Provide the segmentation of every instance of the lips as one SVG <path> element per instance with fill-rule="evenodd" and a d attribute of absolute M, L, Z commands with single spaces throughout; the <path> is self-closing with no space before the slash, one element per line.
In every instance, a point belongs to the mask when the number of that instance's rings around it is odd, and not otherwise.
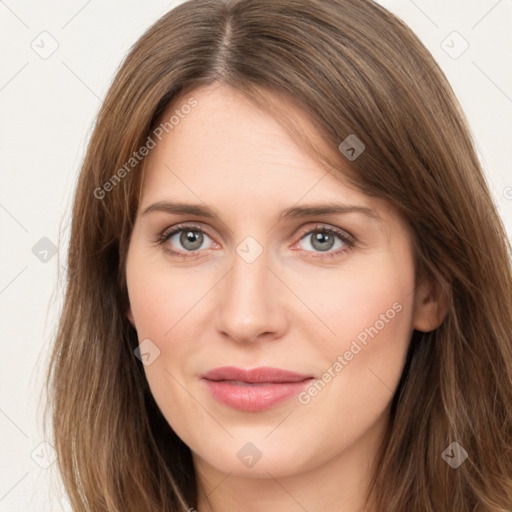
<path fill-rule="evenodd" d="M 281 383 L 298 382 L 311 377 L 311 375 L 301 374 L 277 368 L 267 367 L 259 367 L 247 370 L 235 367 L 222 367 L 211 370 L 202 376 L 204 378 L 213 381 L 219 381 L 223 380 L 254 384 L 255 383 Z"/>
<path fill-rule="evenodd" d="M 208 371 L 202 377 L 212 397 L 221 403 L 233 408 L 245 411 L 259 411 L 269 408 L 286 400 L 299 393 L 314 378 L 310 375 L 297 373 L 282 369 L 267 367 L 260 367 L 252 369 L 245 369 L 234 367 L 222 367 Z"/>

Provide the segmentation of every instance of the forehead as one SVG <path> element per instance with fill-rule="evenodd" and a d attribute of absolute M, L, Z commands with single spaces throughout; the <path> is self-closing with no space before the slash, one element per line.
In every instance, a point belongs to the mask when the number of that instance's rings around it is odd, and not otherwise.
<path fill-rule="evenodd" d="M 247 202 L 264 203 L 268 208 L 270 198 L 296 204 L 303 197 L 309 201 L 317 200 L 354 199 L 364 200 L 365 196 L 343 184 L 340 179 L 324 168 L 294 142 L 284 128 L 269 114 L 256 107 L 242 93 L 223 86 L 216 85 L 202 88 L 176 98 L 159 119 L 163 124 L 174 116 L 174 123 L 167 133 L 163 132 L 155 148 L 151 150 L 145 163 L 142 201 L 159 199 L 166 194 L 179 194 L 181 198 L 187 197 L 191 200 L 200 198 L 206 202 L 232 202 L 241 197 Z M 291 102 L 284 105 L 292 118 L 303 127 L 304 131 L 320 144 L 319 136 L 307 116 Z M 190 101 L 191 97 L 198 103 L 192 108 L 184 108 Z"/>

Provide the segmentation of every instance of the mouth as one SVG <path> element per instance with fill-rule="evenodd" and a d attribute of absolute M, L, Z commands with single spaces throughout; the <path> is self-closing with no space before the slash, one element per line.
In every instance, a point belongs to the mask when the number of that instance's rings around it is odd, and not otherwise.
<path fill-rule="evenodd" d="M 273 407 L 291 398 L 305 388 L 315 377 L 277 368 L 261 367 L 248 370 L 234 367 L 223 367 L 209 371 L 201 377 L 213 398 L 225 406 L 244 411 L 257 412 Z"/>

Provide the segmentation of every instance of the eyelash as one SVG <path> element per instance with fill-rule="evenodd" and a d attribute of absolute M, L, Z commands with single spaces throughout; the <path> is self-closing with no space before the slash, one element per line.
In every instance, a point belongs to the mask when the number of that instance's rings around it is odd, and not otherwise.
<path fill-rule="evenodd" d="M 316 232 L 328 233 L 339 238 L 345 245 L 344 247 L 335 251 L 322 253 L 318 251 L 319 256 L 310 256 L 314 258 L 326 259 L 338 256 L 351 250 L 356 244 L 356 238 L 337 228 L 320 225 L 316 225 L 315 227 L 301 234 L 300 240 Z M 196 259 L 200 256 L 193 256 L 201 251 L 190 251 L 190 255 L 182 252 L 171 249 L 164 244 L 174 235 L 183 231 L 188 231 L 201 232 L 209 236 L 200 226 L 188 223 L 175 225 L 169 232 L 169 228 L 164 229 L 157 237 L 154 241 L 155 244 L 163 246 L 163 250 L 167 253 L 173 256 L 177 256 L 183 259 Z"/>

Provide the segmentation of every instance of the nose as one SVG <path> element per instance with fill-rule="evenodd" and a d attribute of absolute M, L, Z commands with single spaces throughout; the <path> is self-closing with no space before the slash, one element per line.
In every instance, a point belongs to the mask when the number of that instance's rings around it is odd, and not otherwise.
<path fill-rule="evenodd" d="M 216 317 L 217 329 L 222 335 L 240 343 L 277 339 L 286 331 L 288 321 L 286 308 L 284 302 L 286 298 L 285 287 L 269 266 L 268 254 L 264 251 L 255 261 L 249 262 L 237 253 L 234 254 L 232 268 L 216 289 L 218 306 Z"/>

